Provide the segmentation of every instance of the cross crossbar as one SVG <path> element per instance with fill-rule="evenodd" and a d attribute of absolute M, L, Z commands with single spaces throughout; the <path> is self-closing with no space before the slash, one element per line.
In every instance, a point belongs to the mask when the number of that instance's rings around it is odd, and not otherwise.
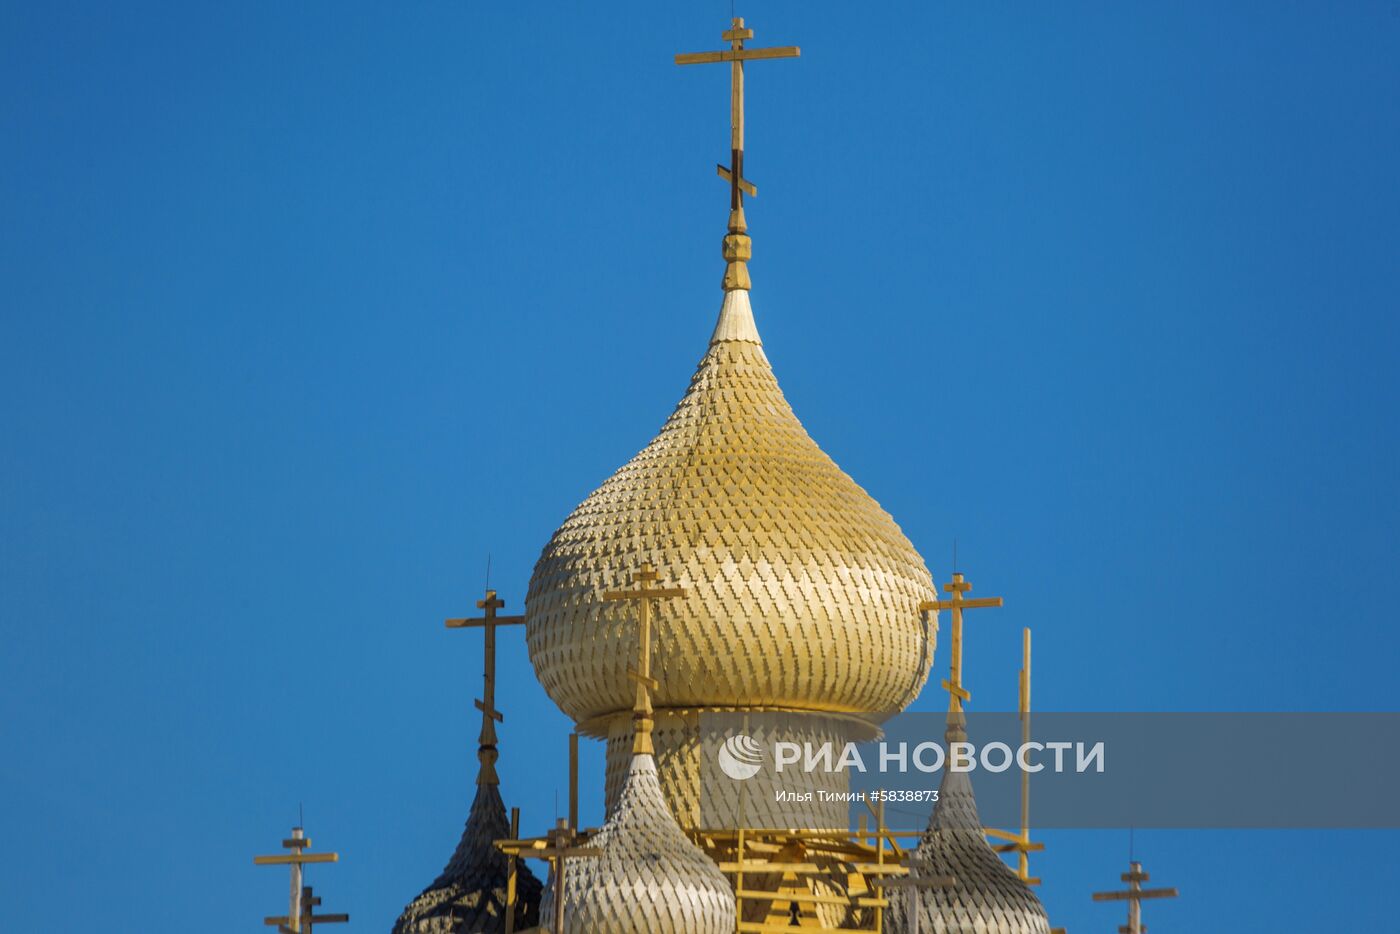
<path fill-rule="evenodd" d="M 1093 893 L 1092 897 L 1094 901 L 1127 901 L 1179 897 L 1179 890 L 1174 887 L 1164 888 L 1106 892 Z"/>
<path fill-rule="evenodd" d="M 751 49 L 746 49 L 677 54 L 675 58 L 676 65 L 684 65 L 765 60 L 801 57 L 800 47 L 788 46 Z M 748 34 L 747 38 L 752 38 L 752 30 L 745 30 Z"/>

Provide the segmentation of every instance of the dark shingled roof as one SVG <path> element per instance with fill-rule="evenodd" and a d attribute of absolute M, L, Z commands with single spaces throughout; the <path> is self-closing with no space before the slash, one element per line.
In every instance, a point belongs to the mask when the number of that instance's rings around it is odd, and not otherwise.
<path fill-rule="evenodd" d="M 462 837 L 453 855 L 439 877 L 406 907 L 394 926 L 392 934 L 482 934 L 505 931 L 505 915 L 508 857 L 493 845 L 495 840 L 509 838 L 510 830 L 505 808 L 496 783 L 480 783 Z M 519 931 L 537 925 L 542 885 L 521 860 L 518 864 L 515 930 Z"/>

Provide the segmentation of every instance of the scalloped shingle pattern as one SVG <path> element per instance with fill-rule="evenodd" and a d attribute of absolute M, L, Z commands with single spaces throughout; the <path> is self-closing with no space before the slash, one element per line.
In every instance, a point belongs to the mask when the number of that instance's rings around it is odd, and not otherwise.
<path fill-rule="evenodd" d="M 1029 887 L 1008 867 L 985 840 L 968 774 L 945 771 L 940 787 L 939 802 L 934 811 L 928 828 L 910 859 L 911 875 L 952 876 L 959 882 L 955 887 L 922 889 L 914 896 L 921 934 L 1049 934 L 1050 928 L 1044 908 Z M 906 934 L 910 929 L 906 890 L 892 894 L 886 929 L 891 934 Z"/>
<path fill-rule="evenodd" d="M 495 840 L 510 837 L 509 824 L 498 786 L 480 783 L 461 840 L 447 865 L 437 879 L 407 906 L 393 927 L 393 934 L 482 934 L 504 932 L 509 858 L 493 845 Z M 521 860 L 518 864 L 516 920 L 514 930 L 521 931 L 537 922 L 541 883 Z"/>
<path fill-rule="evenodd" d="M 663 797 L 652 756 L 635 755 L 619 800 L 601 829 L 587 843 L 601 851 L 599 855 L 567 860 L 564 893 L 566 930 L 599 934 L 731 934 L 735 928 L 735 901 L 729 882 L 705 853 L 695 846 L 677 825 Z M 547 886 L 541 913 L 541 927 L 553 930 L 554 909 L 552 880 Z"/>
<path fill-rule="evenodd" d="M 629 585 L 631 573 L 649 561 L 661 571 L 665 583 L 688 588 L 684 598 L 658 601 L 654 670 L 661 683 L 654 700 L 658 708 L 693 708 L 711 705 L 859 712 L 890 712 L 904 709 L 927 679 L 933 647 L 925 638 L 918 605 L 935 592 L 921 557 L 886 511 L 822 452 L 797 419 L 779 387 L 753 325 L 747 292 L 728 292 L 714 336 L 682 399 L 655 439 L 578 506 L 546 545 L 533 571 L 526 603 L 528 648 L 537 676 L 550 697 L 577 722 L 630 709 L 633 691 L 625 672 L 636 659 L 635 605 L 602 602 L 602 591 Z"/>
<path fill-rule="evenodd" d="M 669 713 L 658 716 L 652 735 L 658 779 L 664 795 L 678 823 L 686 830 L 724 825 L 740 813 L 739 794 L 745 794 L 743 809 L 748 827 L 787 827 L 792 821 L 792 806 L 775 804 L 775 791 L 784 787 L 781 776 L 765 770 L 746 783 L 738 784 L 721 779 L 709 785 L 702 796 L 703 752 L 699 713 L 689 712 L 682 714 Z M 748 733 L 769 749 L 777 740 L 815 746 L 831 741 L 840 749 L 850 737 L 839 721 L 819 715 L 800 715 L 775 722 L 757 721 L 748 728 Z M 612 720 L 606 746 L 605 797 L 609 808 L 618 799 L 629 771 L 632 751 L 633 725 L 621 717 Z M 805 827 L 846 827 L 849 823 L 849 804 L 834 797 L 828 804 L 817 801 L 802 804 Z M 804 787 L 812 788 L 823 782 L 825 790 L 836 795 L 850 790 L 849 777 L 844 772 L 814 773 L 804 776 Z"/>

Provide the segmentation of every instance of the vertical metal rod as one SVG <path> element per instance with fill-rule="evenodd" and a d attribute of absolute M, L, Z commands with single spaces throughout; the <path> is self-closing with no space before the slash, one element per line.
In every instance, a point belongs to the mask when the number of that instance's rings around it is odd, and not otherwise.
<path fill-rule="evenodd" d="M 737 871 L 736 876 L 736 932 L 741 931 L 743 922 L 743 899 L 741 894 L 744 890 L 744 872 L 745 830 L 741 823 L 738 832 L 736 854 Z"/>
<path fill-rule="evenodd" d="M 885 803 L 883 799 L 879 802 L 876 816 L 877 820 L 877 866 L 883 866 L 886 822 L 885 821 Z M 877 905 L 875 915 L 875 929 L 876 933 L 883 931 L 883 905 Z M 884 879 L 883 872 L 879 878 Z"/>
<path fill-rule="evenodd" d="M 561 851 L 555 859 L 556 870 L 555 875 L 555 930 L 554 934 L 564 934 L 566 926 L 564 896 L 565 891 L 564 878 L 565 859 Z M 567 846 L 564 819 L 557 819 L 558 841 L 555 845 L 562 850 Z"/>
<path fill-rule="evenodd" d="M 508 869 L 506 903 L 505 934 L 514 934 L 517 909 L 518 857 L 512 853 L 508 857 Z M 520 816 L 520 809 L 512 806 L 510 814 L 510 839 L 519 840 Z"/>
<path fill-rule="evenodd" d="M 1129 934 L 1141 934 L 1140 901 L 1137 897 L 1129 898 L 1129 905 L 1128 928 Z M 1130 862 L 1130 868 L 1131 872 L 1130 889 L 1135 892 L 1140 890 L 1141 862 Z"/>
<path fill-rule="evenodd" d="M 950 681 L 955 688 L 961 688 L 962 656 L 962 611 L 958 604 L 962 595 L 955 591 L 952 598 L 954 604 L 951 610 L 952 627 L 950 653 Z M 962 709 L 962 700 L 955 691 L 950 691 L 950 713 L 960 713 Z M 953 578 L 958 579 L 960 575 L 955 574 Z M 961 725 L 961 719 L 957 723 Z"/>
<path fill-rule="evenodd" d="M 579 826 L 579 735 L 576 729 L 569 736 L 569 784 L 568 817 L 570 827 L 577 831 Z"/>
<path fill-rule="evenodd" d="M 737 59 L 732 62 L 731 81 L 731 149 L 738 151 L 744 150 L 744 112 L 743 108 L 744 92 L 744 70 L 742 60 Z M 734 51 L 743 50 L 743 38 L 734 38 L 731 46 Z M 733 28 L 737 30 L 742 29 L 744 20 L 737 18 L 733 20 Z"/>
<path fill-rule="evenodd" d="M 1020 701 L 1021 739 L 1023 748 L 1030 742 L 1031 728 L 1030 716 L 1031 704 L 1031 629 L 1027 626 L 1023 631 L 1023 665 L 1020 675 Z M 1018 873 L 1023 880 L 1029 880 L 1028 853 L 1026 846 L 1030 843 L 1029 830 L 1029 789 L 1030 779 L 1028 770 L 1021 769 L 1021 820 L 1020 833 L 1022 846 L 1018 854 Z"/>
<path fill-rule="evenodd" d="M 300 932 L 302 908 L 301 904 L 303 876 L 301 863 L 295 861 L 291 866 L 291 871 L 288 926 L 293 932 Z M 292 840 L 300 840 L 304 838 L 304 831 L 302 827 L 294 827 L 292 833 Z M 294 852 L 300 853 L 303 847 L 296 847 Z"/>

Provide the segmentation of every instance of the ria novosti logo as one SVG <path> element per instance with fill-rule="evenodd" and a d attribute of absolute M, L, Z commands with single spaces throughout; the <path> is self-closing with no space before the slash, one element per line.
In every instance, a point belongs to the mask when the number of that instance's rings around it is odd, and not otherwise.
<path fill-rule="evenodd" d="M 979 769 L 995 774 L 1016 768 L 1029 773 L 1044 772 L 1105 772 L 1106 744 L 1103 740 L 1089 745 L 1082 742 L 1025 742 L 1016 747 L 998 741 L 979 746 L 969 742 L 950 742 L 946 748 L 937 742 L 921 742 L 910 748 L 909 742 L 882 743 L 863 754 L 856 743 L 837 744 L 829 741 L 822 743 L 775 742 L 771 756 L 775 773 L 782 773 L 790 767 L 806 773 L 887 772 L 907 773 L 911 770 L 930 774 L 946 769 L 952 772 L 970 772 Z M 770 755 L 764 746 L 748 734 L 738 733 L 724 740 L 717 753 L 718 764 L 725 775 L 739 781 L 750 779 L 759 772 Z M 867 765 L 866 757 L 871 751 L 878 752 L 877 760 Z"/>
<path fill-rule="evenodd" d="M 718 763 L 725 775 L 734 780 L 740 781 L 750 779 L 761 770 L 764 759 L 764 748 L 758 741 L 743 733 L 729 737 L 721 746 L 718 753 Z"/>

